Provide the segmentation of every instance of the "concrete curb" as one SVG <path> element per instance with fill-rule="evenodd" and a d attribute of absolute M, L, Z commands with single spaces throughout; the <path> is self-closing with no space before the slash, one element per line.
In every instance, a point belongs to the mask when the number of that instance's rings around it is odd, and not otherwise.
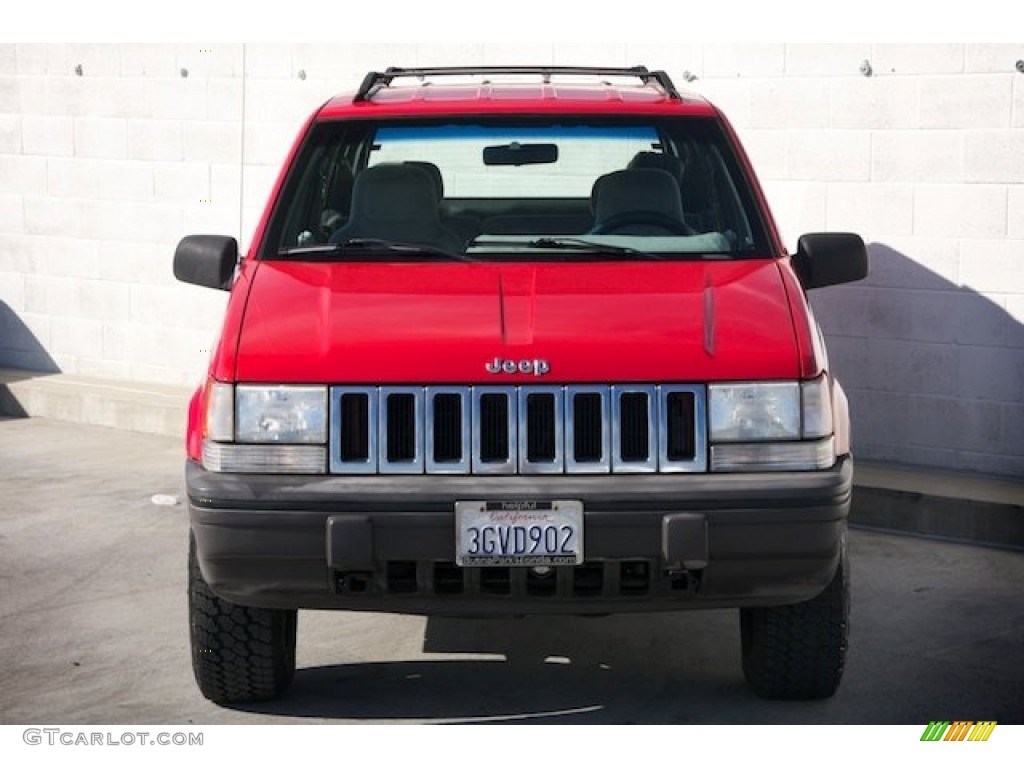
<path fill-rule="evenodd" d="M 1024 481 L 917 467 L 891 465 L 857 460 L 850 521 L 852 525 L 1024 550 Z M 35 416 L 169 436 L 183 439 L 190 388 L 97 379 L 66 374 L 53 374 L 0 368 L 0 413 L 12 416 Z"/>
<path fill-rule="evenodd" d="M 126 430 L 184 438 L 188 402 L 192 391 L 187 387 L 108 380 L 58 373 L 45 373 L 15 369 L 0 368 L 0 414 L 19 417 L 43 417 Z"/>
<path fill-rule="evenodd" d="M 1024 550 L 1024 482 L 1013 479 L 918 467 L 899 466 L 863 461 L 856 461 L 855 483 L 850 522 L 858 526 Z"/>

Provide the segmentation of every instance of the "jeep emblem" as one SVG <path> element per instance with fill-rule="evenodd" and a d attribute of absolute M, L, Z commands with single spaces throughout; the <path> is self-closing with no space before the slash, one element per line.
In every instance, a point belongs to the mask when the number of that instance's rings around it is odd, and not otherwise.
<path fill-rule="evenodd" d="M 493 361 L 485 364 L 486 370 L 492 374 L 498 374 L 502 373 L 511 374 L 519 373 L 528 374 L 532 373 L 536 376 L 541 376 L 547 374 L 550 370 L 550 366 L 547 360 L 539 359 L 530 360 L 524 359 L 519 361 L 511 360 L 504 360 L 499 357 L 495 357 Z"/>

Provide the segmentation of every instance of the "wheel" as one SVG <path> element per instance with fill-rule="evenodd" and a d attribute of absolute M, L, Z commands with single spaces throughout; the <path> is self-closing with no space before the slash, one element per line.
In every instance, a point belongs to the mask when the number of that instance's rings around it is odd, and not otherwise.
<path fill-rule="evenodd" d="M 740 609 L 743 672 L 748 683 L 757 695 L 771 699 L 807 700 L 828 698 L 835 693 L 842 677 L 848 641 L 850 594 L 849 572 L 844 538 L 839 564 L 831 582 L 820 595 L 803 603 L 777 607 Z"/>
<path fill-rule="evenodd" d="M 278 697 L 287 689 L 294 675 L 296 639 L 297 611 L 240 606 L 217 597 L 203 579 L 196 555 L 194 537 L 190 534 L 189 559 L 189 603 L 190 633 L 193 671 L 200 690 L 206 698 L 217 703 L 229 703 L 270 700 Z"/>
<path fill-rule="evenodd" d="M 613 234 L 626 230 L 637 228 L 653 228 L 660 229 L 671 235 L 692 235 L 696 232 L 686 223 L 667 214 L 657 211 L 627 211 L 609 217 L 600 222 L 591 230 L 589 234 Z M 622 234 L 643 234 L 627 231 Z"/>

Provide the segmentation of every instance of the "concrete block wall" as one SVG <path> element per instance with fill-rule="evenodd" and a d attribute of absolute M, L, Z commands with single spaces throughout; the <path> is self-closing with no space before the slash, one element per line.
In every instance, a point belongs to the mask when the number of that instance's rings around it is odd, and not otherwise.
<path fill-rule="evenodd" d="M 0 365 L 46 368 L 99 377 L 177 384 L 194 382 L 202 375 L 225 295 L 176 283 L 169 271 L 174 245 L 184 233 L 217 232 L 236 236 L 245 248 L 279 166 L 305 116 L 333 92 L 354 88 L 368 69 L 397 65 L 534 63 L 631 65 L 640 62 L 669 71 L 678 84 L 705 94 L 725 109 L 749 150 L 790 248 L 801 233 L 825 229 L 858 231 L 870 242 L 873 273 L 867 282 L 817 291 L 812 300 L 855 413 L 855 450 L 860 457 L 1024 476 L 1024 75 L 1016 71 L 1024 44 L 532 44 L 478 43 L 417 45 L 207 44 L 189 45 L 0 45 Z"/>
<path fill-rule="evenodd" d="M 240 222 L 242 46 L 108 45 L 6 45 L 0 59 L 0 322 L 0 364 L 108 378 L 181 384 L 200 377 L 226 296 L 177 284 L 169 272 L 174 245 L 182 235 L 195 230 L 238 232 Z"/>
<path fill-rule="evenodd" d="M 856 454 L 866 458 L 1024 477 L 1024 95 L 1024 76 L 1016 67 L 1024 57 L 1024 45 L 958 44 L 880 45 L 801 45 L 705 47 L 703 68 L 691 62 L 695 88 L 711 97 L 731 116 L 754 161 L 790 249 L 801 233 L 820 229 L 857 231 L 869 242 L 873 272 L 866 282 L 816 291 L 811 299 L 827 336 L 832 363 L 851 399 Z"/>

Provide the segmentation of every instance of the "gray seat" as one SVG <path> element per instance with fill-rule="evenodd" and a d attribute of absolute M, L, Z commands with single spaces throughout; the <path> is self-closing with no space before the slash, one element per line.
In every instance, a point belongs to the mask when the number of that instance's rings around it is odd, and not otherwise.
<path fill-rule="evenodd" d="M 439 215 L 442 225 L 459 235 L 465 245 L 479 235 L 482 229 L 480 220 L 473 216 L 445 213 L 440 204 L 444 197 L 444 188 L 443 177 L 438 166 L 432 162 L 413 160 L 405 161 L 406 165 L 422 168 L 429 174 L 436 190 L 439 203 Z"/>
<path fill-rule="evenodd" d="M 438 166 L 431 162 L 415 160 L 404 161 L 405 165 L 419 168 L 427 172 L 430 177 L 435 189 L 438 200 L 444 199 L 444 188 L 443 177 Z"/>
<path fill-rule="evenodd" d="M 626 169 L 640 169 L 644 168 L 662 170 L 666 172 L 682 187 L 685 169 L 684 163 L 677 157 L 659 152 L 647 151 L 640 151 L 633 157 Z"/>
<path fill-rule="evenodd" d="M 595 221 L 591 234 L 625 234 L 644 235 L 689 234 L 693 232 L 685 222 L 679 186 L 669 173 L 660 169 L 642 168 L 615 171 L 598 178 L 594 184 L 591 197 Z"/>
<path fill-rule="evenodd" d="M 708 222 L 714 220 L 708 214 L 713 196 L 706 178 L 703 159 L 687 162 L 677 156 L 651 151 L 641 151 L 634 156 L 627 167 L 631 169 L 642 168 L 652 168 L 666 171 L 679 183 L 686 223 L 698 231 L 703 232 L 713 228 Z"/>
<path fill-rule="evenodd" d="M 428 172 L 422 168 L 403 164 L 385 164 L 365 169 L 355 177 L 349 221 L 332 235 L 331 242 L 338 243 L 355 238 L 386 239 L 458 252 L 463 251 L 463 241 L 458 235 L 442 225 L 438 212 L 438 200 L 435 185 Z"/>

